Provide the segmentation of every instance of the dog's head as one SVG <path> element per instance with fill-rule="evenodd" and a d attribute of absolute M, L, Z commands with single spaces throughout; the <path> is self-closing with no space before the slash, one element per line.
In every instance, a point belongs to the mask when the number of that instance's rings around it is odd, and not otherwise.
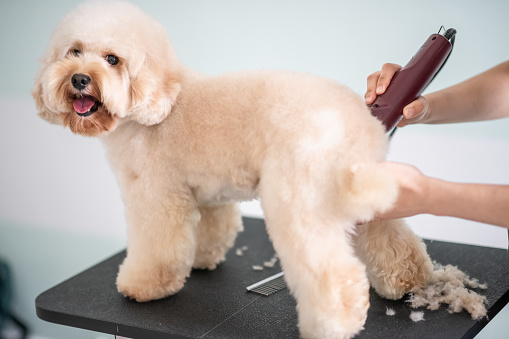
<path fill-rule="evenodd" d="M 88 136 L 95 136 L 114 130 L 119 122 L 128 119 L 147 125 L 157 124 L 167 116 L 176 100 L 180 89 L 179 77 L 180 65 L 166 35 L 164 28 L 133 5 L 119 1 L 88 1 L 79 6 L 67 16 L 63 20 L 55 29 L 38 73 L 32 93 L 40 116 L 51 123 L 59 124 L 70 127 L 72 132 Z"/>

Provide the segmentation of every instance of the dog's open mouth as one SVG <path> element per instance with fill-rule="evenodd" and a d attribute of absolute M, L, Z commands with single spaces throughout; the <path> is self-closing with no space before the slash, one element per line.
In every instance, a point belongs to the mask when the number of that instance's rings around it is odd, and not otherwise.
<path fill-rule="evenodd" d="M 88 95 L 83 95 L 85 96 L 77 97 L 73 102 L 73 106 L 77 115 L 81 116 L 82 117 L 86 117 L 92 114 L 98 110 L 98 109 L 102 104 L 101 102 L 97 100 L 93 97 Z"/>

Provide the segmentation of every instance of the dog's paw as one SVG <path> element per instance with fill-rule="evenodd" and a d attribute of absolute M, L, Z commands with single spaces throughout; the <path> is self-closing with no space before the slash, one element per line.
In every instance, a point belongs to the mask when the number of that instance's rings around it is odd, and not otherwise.
<path fill-rule="evenodd" d="M 158 268 L 134 267 L 128 263 L 124 263 L 120 267 L 116 282 L 118 291 L 125 296 L 140 302 L 145 302 L 153 300 L 161 299 L 174 294 L 181 290 L 188 275 L 185 274 L 172 272 L 168 270 Z"/>
<path fill-rule="evenodd" d="M 217 265 L 224 261 L 225 261 L 225 254 L 228 249 L 228 247 L 217 246 L 213 248 L 198 248 L 195 255 L 195 260 L 193 266 L 194 269 L 203 269 L 212 270 L 216 269 Z"/>
<path fill-rule="evenodd" d="M 362 225 L 357 228 L 356 249 L 357 253 L 365 263 L 370 283 L 380 296 L 389 299 L 399 299 L 416 287 L 426 286 L 432 277 L 433 265 L 426 250 L 426 246 L 418 236 L 408 227 L 403 219 L 381 220 Z"/>
<path fill-rule="evenodd" d="M 396 258 L 392 258 L 391 265 L 382 264 L 372 267 L 368 274 L 373 287 L 379 295 L 385 298 L 394 300 L 401 299 L 407 293 L 413 289 L 423 287 L 427 285 L 432 277 L 433 267 L 431 260 L 427 254 L 423 244 L 419 244 L 412 247 L 407 246 L 405 249 L 406 252 L 404 257 Z"/>
<path fill-rule="evenodd" d="M 308 295 L 309 291 L 304 292 L 305 297 L 297 298 L 298 302 L 299 320 L 299 328 L 302 337 L 307 339 L 314 338 L 326 339 L 331 338 L 351 338 L 358 334 L 364 327 L 367 316 L 367 311 L 369 307 L 369 283 L 362 266 L 355 267 L 345 267 L 348 271 L 348 275 L 339 276 L 333 272 L 326 272 L 316 281 L 317 287 L 314 295 Z"/>

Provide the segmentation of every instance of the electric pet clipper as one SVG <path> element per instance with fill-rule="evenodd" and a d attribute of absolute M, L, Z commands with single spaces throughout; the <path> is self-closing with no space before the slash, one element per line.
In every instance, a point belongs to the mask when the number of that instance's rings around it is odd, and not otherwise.
<path fill-rule="evenodd" d="M 452 28 L 446 30 L 442 35 L 441 33 L 443 25 L 437 34 L 433 34 L 428 38 L 417 52 L 403 68 L 394 74 L 389 86 L 383 94 L 377 97 L 370 107 L 372 115 L 378 118 L 384 125 L 388 133 L 394 129 L 403 116 L 403 108 L 410 103 L 419 97 L 424 90 L 434 78 L 441 69 L 447 60 L 453 48 L 456 30 Z"/>

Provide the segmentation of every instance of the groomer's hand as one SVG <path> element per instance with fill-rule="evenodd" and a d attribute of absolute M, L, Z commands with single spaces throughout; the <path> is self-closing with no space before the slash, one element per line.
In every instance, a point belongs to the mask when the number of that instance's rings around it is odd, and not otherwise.
<path fill-rule="evenodd" d="M 371 104 L 375 100 L 377 96 L 384 93 L 389 85 L 395 73 L 402 68 L 400 65 L 390 63 L 386 63 L 382 67 L 381 71 L 378 71 L 368 76 L 367 81 L 367 90 L 365 96 L 365 100 L 366 104 Z M 428 100 L 425 97 L 421 96 L 419 98 L 408 105 L 404 108 L 403 113 L 404 117 L 400 121 L 397 126 L 402 127 L 413 123 L 422 122 L 428 114 L 429 108 Z"/>
<path fill-rule="evenodd" d="M 388 210 L 375 216 L 375 219 L 392 219 L 403 218 L 429 212 L 428 200 L 429 196 L 429 184 L 430 178 L 426 176 L 418 169 L 411 165 L 395 162 L 386 161 L 381 164 L 395 176 L 398 189 L 398 196 L 396 201 L 392 207 Z"/>
<path fill-rule="evenodd" d="M 408 217 L 419 214 L 430 214 L 438 216 L 454 217 L 509 228 L 509 185 L 480 184 L 451 182 L 427 176 L 413 166 L 395 162 L 381 162 L 383 166 L 394 175 L 399 193 L 396 201 L 390 209 L 376 215 L 374 219 L 394 219 Z"/>

